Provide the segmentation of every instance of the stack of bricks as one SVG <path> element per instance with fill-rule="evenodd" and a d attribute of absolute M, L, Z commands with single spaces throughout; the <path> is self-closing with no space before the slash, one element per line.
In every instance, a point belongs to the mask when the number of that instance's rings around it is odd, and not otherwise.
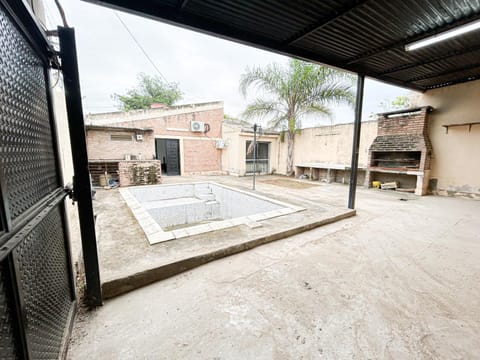
<path fill-rule="evenodd" d="M 161 184 L 161 162 L 158 160 L 145 160 L 143 161 L 120 161 L 118 167 L 119 165 L 119 176 L 120 186 L 146 185 L 151 184 Z"/>

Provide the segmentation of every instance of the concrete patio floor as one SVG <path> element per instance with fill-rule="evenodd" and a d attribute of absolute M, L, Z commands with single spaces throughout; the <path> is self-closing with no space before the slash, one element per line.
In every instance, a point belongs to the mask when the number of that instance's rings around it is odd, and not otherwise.
<path fill-rule="evenodd" d="M 233 227 L 150 245 L 143 231 L 117 189 L 98 191 L 94 205 L 97 216 L 96 225 L 98 241 L 103 294 L 105 298 L 110 298 L 156 281 L 161 280 L 220 258 L 250 249 L 254 247 L 352 216 L 356 213 L 346 208 L 345 202 L 340 206 L 323 201 L 323 185 L 273 176 L 259 177 L 255 194 L 262 195 L 304 208 L 302 211 L 259 221 L 255 225 L 262 225 L 253 229 L 244 224 Z M 251 179 L 226 176 L 202 177 L 171 177 L 165 179 L 165 183 L 212 181 L 250 192 Z"/>
<path fill-rule="evenodd" d="M 80 314 L 77 318 L 68 355 L 70 359 L 372 359 L 478 359 L 480 343 L 480 201 L 455 198 L 406 196 L 398 193 L 359 189 L 357 200 L 357 216 L 261 246 L 246 252 L 222 259 L 107 301 L 104 306 L 94 311 Z M 312 189 L 284 189 L 284 192 L 302 192 L 306 201 L 322 201 L 339 207 L 345 204 L 348 187 L 332 184 L 315 187 L 315 199 L 310 194 Z"/>

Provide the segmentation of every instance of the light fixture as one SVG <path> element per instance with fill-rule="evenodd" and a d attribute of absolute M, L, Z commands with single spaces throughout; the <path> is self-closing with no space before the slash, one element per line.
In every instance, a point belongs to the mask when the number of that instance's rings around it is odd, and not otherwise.
<path fill-rule="evenodd" d="M 425 47 L 460 35 L 473 31 L 480 29 L 480 19 L 475 21 L 471 22 L 455 28 L 432 36 L 426 38 L 418 41 L 413 42 L 409 44 L 405 45 L 405 50 L 410 51 Z"/>

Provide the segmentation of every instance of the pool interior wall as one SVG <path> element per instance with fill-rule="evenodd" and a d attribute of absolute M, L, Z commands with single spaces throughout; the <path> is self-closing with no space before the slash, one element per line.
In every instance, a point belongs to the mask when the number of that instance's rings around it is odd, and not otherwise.
<path fill-rule="evenodd" d="M 211 182 L 159 185 L 152 185 L 122 188 L 119 191 L 146 235 L 147 239 L 151 245 L 162 242 L 228 228 L 244 224 L 250 227 L 261 226 L 260 221 L 304 210 L 304 208 L 292 205 L 256 194 Z"/>
<path fill-rule="evenodd" d="M 153 218 L 163 229 L 180 225 L 203 223 L 207 221 L 215 221 L 247 216 L 282 209 L 284 206 L 237 191 L 211 183 L 198 183 L 194 184 L 186 184 L 133 188 L 129 190 Z"/>

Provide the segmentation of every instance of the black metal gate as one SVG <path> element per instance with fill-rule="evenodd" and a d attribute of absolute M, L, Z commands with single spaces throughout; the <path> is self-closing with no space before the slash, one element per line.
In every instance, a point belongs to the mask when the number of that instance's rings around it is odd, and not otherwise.
<path fill-rule="evenodd" d="M 75 291 L 64 205 L 65 195 L 62 186 L 55 131 L 55 125 L 52 113 L 48 72 L 49 60 L 48 48 L 40 46 L 43 40 L 37 42 L 25 23 L 34 21 L 26 11 L 20 14 L 13 1 L 0 0 L 0 315 L 0 359 L 53 359 L 61 357 L 67 340 L 75 309 Z M 23 1 L 17 1 L 20 7 Z"/>

